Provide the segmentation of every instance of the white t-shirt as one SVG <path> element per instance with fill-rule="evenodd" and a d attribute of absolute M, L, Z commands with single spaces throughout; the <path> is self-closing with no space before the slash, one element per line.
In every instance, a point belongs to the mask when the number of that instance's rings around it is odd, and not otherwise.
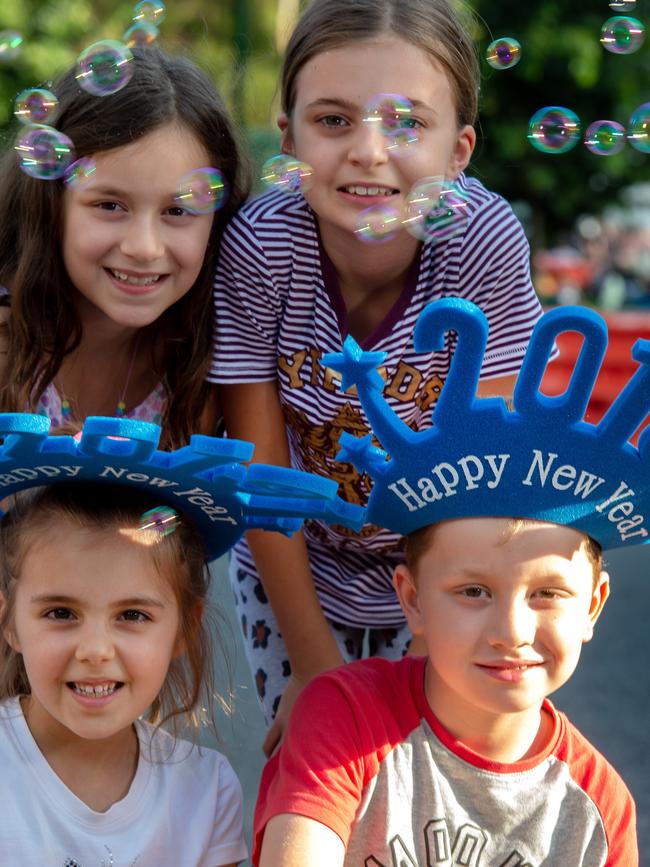
<path fill-rule="evenodd" d="M 17 697 L 0 703 L 0 864 L 10 867 L 170 867 L 212 867 L 239 862 L 248 856 L 244 839 L 241 786 L 226 758 L 216 751 L 178 740 L 172 753 L 173 737 L 141 720 L 135 724 L 141 748 L 137 770 L 127 795 L 104 812 L 96 812 L 74 795 L 50 767 L 30 733 Z"/>

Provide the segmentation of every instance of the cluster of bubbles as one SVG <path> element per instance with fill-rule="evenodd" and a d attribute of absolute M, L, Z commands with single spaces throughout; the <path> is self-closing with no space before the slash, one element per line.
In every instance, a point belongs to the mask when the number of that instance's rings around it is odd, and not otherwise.
<path fill-rule="evenodd" d="M 380 93 L 373 97 L 364 107 L 363 122 L 371 126 L 383 139 L 385 149 L 393 156 L 401 157 L 408 156 L 419 142 L 419 129 L 413 126 L 413 104 L 409 99 L 398 94 L 388 93 Z"/>
<path fill-rule="evenodd" d="M 627 141 L 637 150 L 644 153 L 650 153 L 650 103 L 644 103 L 635 110 L 629 120 L 627 129 L 617 122 L 610 120 L 597 120 L 588 127 L 584 136 L 584 143 L 591 152 L 600 156 L 609 156 L 619 153 Z M 575 147 L 582 138 L 582 125 L 577 115 L 569 108 L 558 106 L 548 106 L 537 111 L 529 121 L 528 139 L 535 148 L 545 154 L 563 154 Z"/>
<path fill-rule="evenodd" d="M 220 209 L 226 201 L 227 189 L 222 173 L 215 167 L 202 167 L 191 171 L 181 178 L 178 191 L 175 197 L 177 204 L 189 212 L 196 215 L 210 214 Z"/>
<path fill-rule="evenodd" d="M 286 154 L 280 154 L 267 159 L 262 168 L 261 180 L 266 187 L 276 189 L 291 194 L 308 192 L 313 182 L 313 168 L 308 164 Z"/>
<path fill-rule="evenodd" d="M 395 208 L 388 205 L 380 204 L 369 207 L 359 213 L 356 231 L 357 238 L 367 243 L 379 243 L 393 239 L 404 228 L 417 239 L 429 243 L 441 243 L 449 240 L 464 230 L 469 214 L 469 197 L 456 182 L 450 181 L 440 176 L 423 178 L 416 182 L 407 195 L 402 214 Z"/>
<path fill-rule="evenodd" d="M 170 535 L 178 529 L 181 519 L 179 513 L 169 506 L 161 505 L 142 513 L 137 530 L 146 535 L 140 540 L 147 544 L 154 544 L 160 541 L 165 537 Z"/>
<path fill-rule="evenodd" d="M 155 42 L 159 35 L 158 25 L 166 18 L 166 8 L 162 0 L 141 0 L 135 6 L 133 12 L 133 22 L 123 35 L 123 41 L 129 48 L 149 46 Z"/>
<path fill-rule="evenodd" d="M 22 48 L 23 38 L 19 33 L 13 30 L 0 30 L 0 62 L 7 62 L 16 58 L 19 54 Z"/>
<path fill-rule="evenodd" d="M 636 18 L 628 16 L 615 16 L 608 19 L 602 26 L 600 40 L 605 49 L 615 54 L 630 54 L 639 50 L 645 39 L 645 26 Z"/>
<path fill-rule="evenodd" d="M 508 69 L 513 67 L 521 60 L 521 45 L 515 38 L 506 36 L 494 40 L 488 47 L 486 53 L 486 58 L 489 65 L 494 68 L 500 70 Z"/>

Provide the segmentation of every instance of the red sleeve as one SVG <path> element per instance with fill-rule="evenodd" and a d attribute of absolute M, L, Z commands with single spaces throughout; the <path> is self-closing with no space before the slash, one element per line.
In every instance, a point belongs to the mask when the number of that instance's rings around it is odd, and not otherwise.
<path fill-rule="evenodd" d="M 580 786 L 597 808 L 601 817 L 607 838 L 608 854 L 604 867 L 638 867 L 639 859 L 636 826 L 636 812 L 633 798 L 618 773 L 582 734 L 565 718 L 568 734 L 556 755 L 569 765 L 571 776 L 575 783 Z"/>
<path fill-rule="evenodd" d="M 349 665 L 317 677 L 304 689 L 294 707 L 281 749 L 266 765 L 263 772 L 255 811 L 252 862 L 258 865 L 265 826 L 272 817 L 284 813 L 301 814 L 322 823 L 339 835 L 347 847 L 353 822 L 366 785 L 376 775 L 382 760 L 419 722 L 419 716 L 408 692 L 408 673 L 416 661 L 411 658 L 396 664 L 377 659 Z M 395 712 L 400 707 L 399 721 Z"/>

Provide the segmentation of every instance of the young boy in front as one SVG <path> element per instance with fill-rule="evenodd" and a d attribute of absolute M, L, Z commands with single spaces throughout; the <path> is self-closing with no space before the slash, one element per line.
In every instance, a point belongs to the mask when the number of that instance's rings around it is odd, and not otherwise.
<path fill-rule="evenodd" d="M 496 518 L 470 518 L 444 522 L 416 532 L 407 540 L 407 564 L 396 569 L 394 583 L 413 634 L 425 637 L 427 658 L 407 657 L 403 661 L 365 660 L 320 676 L 305 689 L 296 706 L 284 744 L 265 770 L 256 816 L 257 854 L 262 836 L 260 867 L 434 867 L 452 865 L 503 867 L 638 865 L 634 802 L 617 773 L 546 697 L 568 681 L 577 664 L 583 642 L 590 639 L 609 592 L 609 578 L 601 568 L 600 546 L 576 530 L 552 524 Z"/>
<path fill-rule="evenodd" d="M 583 643 L 589 641 L 609 593 L 609 577 L 602 569 L 600 540 L 611 548 L 630 537 L 643 542 L 647 485 L 629 484 L 630 472 L 645 477 L 639 453 L 626 442 L 640 411 L 638 390 L 626 390 L 602 426 L 602 448 L 592 426 L 571 418 L 589 373 L 583 363 L 559 404 L 521 391 L 542 370 L 558 333 L 568 328 L 593 336 L 602 327 L 590 312 L 551 312 L 535 331 L 515 391 L 514 412 L 493 401 L 447 402 L 436 409 L 434 434 L 405 431 L 376 396 L 382 386 L 367 375 L 368 361 L 355 347 L 347 356 L 325 356 L 324 363 L 345 371 L 344 386 L 356 385 L 369 418 L 389 448 L 390 462 L 377 458 L 369 444 L 361 460 L 376 482 L 369 504 L 370 518 L 407 534 L 406 562 L 395 569 L 394 584 L 411 630 L 426 645 L 425 657 L 408 656 L 397 663 L 373 658 L 322 674 L 306 687 L 296 703 L 283 745 L 264 770 L 256 812 L 253 863 L 258 867 L 598 867 L 638 867 L 634 801 L 617 773 L 547 698 L 567 681 L 577 665 Z M 436 302 L 435 317 L 453 316 L 452 327 L 461 334 L 481 319 L 476 310 Z M 346 439 L 343 459 L 359 459 L 359 443 Z M 644 385 L 643 405 L 650 403 L 649 387 Z M 527 517 L 507 519 L 508 509 Z"/>

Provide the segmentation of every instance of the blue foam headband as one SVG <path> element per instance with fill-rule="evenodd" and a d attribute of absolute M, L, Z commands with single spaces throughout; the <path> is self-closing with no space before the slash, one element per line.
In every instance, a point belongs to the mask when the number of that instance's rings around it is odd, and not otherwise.
<path fill-rule="evenodd" d="M 334 481 L 297 470 L 258 464 L 243 466 L 253 455 L 253 445 L 247 442 L 196 435 L 192 436 L 189 445 L 174 452 L 157 451 L 161 429 L 156 425 L 124 418 L 91 417 L 86 420 L 79 441 L 71 436 L 49 436 L 50 419 L 36 414 L 0 413 L 0 437 L 5 438 L 0 448 L 0 499 L 30 487 L 72 481 L 111 483 L 148 491 L 163 503 L 190 517 L 202 536 L 210 560 L 228 551 L 248 529 L 259 528 L 282 532 L 289 535 L 300 527 L 305 518 L 316 518 L 358 529 L 363 523 L 364 510 L 337 498 L 337 485 Z"/>
<path fill-rule="evenodd" d="M 489 325 L 481 310 L 466 300 L 451 298 L 433 302 L 421 313 L 414 332 L 414 347 L 418 353 L 442 349 L 446 331 L 457 332 L 457 346 L 446 382 L 435 407 L 430 430 L 415 432 L 402 422 L 382 397 L 383 382 L 375 368 L 382 363 L 385 353 L 364 353 L 349 336 L 341 353 L 326 354 L 322 362 L 342 374 L 342 390 L 355 386 L 373 431 L 385 452 L 372 445 L 372 434 L 360 439 L 344 433 L 338 459 L 353 462 L 360 471 L 367 471 L 374 481 L 366 519 L 404 534 L 445 519 L 485 516 L 526 517 L 570 526 L 596 539 L 605 549 L 649 542 L 650 484 L 650 427 L 641 433 L 638 449 L 628 442 L 650 410 L 650 341 L 637 340 L 631 355 L 641 365 L 597 426 L 584 421 L 584 413 L 607 347 L 607 325 L 597 313 L 581 307 L 554 308 L 537 322 L 517 380 L 511 412 L 502 398 L 475 398 Z M 563 394 L 552 398 L 540 393 L 540 385 L 558 335 L 566 331 L 580 332 L 585 338 L 567 389 Z"/>

